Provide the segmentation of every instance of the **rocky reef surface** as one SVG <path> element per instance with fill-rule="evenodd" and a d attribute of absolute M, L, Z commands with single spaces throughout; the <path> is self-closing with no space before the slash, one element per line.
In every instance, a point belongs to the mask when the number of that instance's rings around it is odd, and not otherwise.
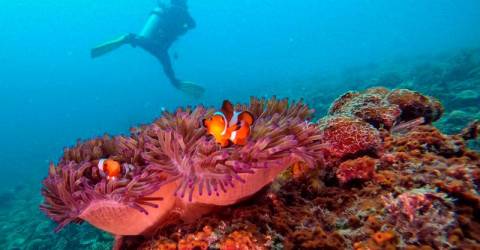
<path fill-rule="evenodd" d="M 330 103 L 342 92 L 350 90 L 359 90 L 374 86 L 382 86 L 390 88 L 401 88 L 415 90 L 428 95 L 434 96 L 441 101 L 445 109 L 445 114 L 434 124 L 446 134 L 458 133 L 468 122 L 480 119 L 480 49 L 476 49 L 465 49 L 458 51 L 452 51 L 434 55 L 417 56 L 416 58 L 397 58 L 393 60 L 357 67 L 353 67 L 343 70 L 340 74 L 323 79 L 324 85 L 332 87 L 327 91 L 312 87 L 317 80 L 313 80 L 310 85 L 306 84 L 303 88 L 309 91 L 305 97 L 307 101 L 316 111 L 316 116 L 321 117 L 327 113 Z M 478 141 L 470 141 L 470 146 L 478 150 L 480 146 Z"/>

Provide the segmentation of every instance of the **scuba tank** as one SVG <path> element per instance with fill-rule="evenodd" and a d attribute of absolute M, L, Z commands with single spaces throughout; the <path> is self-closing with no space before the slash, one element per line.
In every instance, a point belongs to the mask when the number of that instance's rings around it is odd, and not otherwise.
<path fill-rule="evenodd" d="M 153 9 L 144 26 L 139 34 L 140 37 L 148 38 L 152 38 L 153 35 L 158 29 L 162 20 L 160 16 L 164 10 L 163 9 L 162 7 L 158 6 L 157 7 Z"/>

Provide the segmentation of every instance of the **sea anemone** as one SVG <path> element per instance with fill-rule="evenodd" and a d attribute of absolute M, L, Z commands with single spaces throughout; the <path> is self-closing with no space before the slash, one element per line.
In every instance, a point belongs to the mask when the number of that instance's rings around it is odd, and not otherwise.
<path fill-rule="evenodd" d="M 134 129 L 129 137 L 105 137 L 79 143 L 76 147 L 66 150 L 57 166 L 51 165 L 49 175 L 44 181 L 42 192 L 45 198 L 41 208 L 50 218 L 59 223 L 58 230 L 71 222 L 79 223 L 85 220 L 99 228 L 117 235 L 131 235 L 146 234 L 173 220 L 191 221 L 219 206 L 234 204 L 251 196 L 273 181 L 279 173 L 296 162 L 301 162 L 312 168 L 323 162 L 324 145 L 320 143 L 321 136 L 317 125 L 310 123 L 312 111 L 301 102 L 289 103 L 287 99 L 260 99 L 252 98 L 249 105 L 237 105 L 236 109 L 250 111 L 256 119 L 246 145 L 222 148 L 207 134 L 200 121 L 206 116 L 213 114 L 214 110 L 202 107 L 179 109 L 175 113 L 164 112 L 161 118 L 150 124 Z M 132 171 L 122 173 L 122 177 L 111 181 L 102 177 L 97 166 L 99 160 L 105 158 L 113 159 Z"/>
<path fill-rule="evenodd" d="M 48 177 L 43 182 L 42 193 L 44 197 L 44 202 L 41 206 L 41 210 L 45 212 L 50 218 L 60 224 L 56 227 L 56 232 L 71 222 L 80 223 L 85 220 L 100 228 L 113 233 L 136 234 L 144 231 L 146 227 L 142 224 L 153 216 L 158 216 L 156 212 L 160 204 L 164 207 L 165 201 L 156 192 L 164 182 L 155 171 L 148 170 L 138 157 L 135 150 L 138 143 L 131 138 L 120 137 L 112 138 L 105 136 L 104 137 L 78 143 L 76 147 L 65 150 L 64 154 L 57 166 L 51 163 Z M 120 162 L 125 166 L 130 166 L 131 171 L 125 174 L 121 179 L 114 181 L 108 181 L 102 177 L 97 166 L 98 160 L 104 158 L 111 158 Z M 133 217 L 138 217 L 137 224 L 129 221 Z M 122 224 L 126 220 L 131 224 Z M 146 220 L 139 220 L 144 216 Z M 152 226 L 150 221 L 147 226 Z M 123 216 L 115 216 L 120 213 Z"/>
<path fill-rule="evenodd" d="M 278 174 L 292 164 L 301 161 L 314 168 L 322 159 L 322 147 L 319 142 L 320 136 L 317 127 L 308 122 L 313 112 L 301 102 L 289 104 L 288 99 L 278 100 L 274 98 L 268 100 L 252 98 L 249 105 L 237 105 L 237 110 L 248 110 L 256 117 L 256 121 L 252 128 L 252 133 L 246 145 L 223 148 L 219 147 L 212 138 L 206 135 L 206 131 L 199 123 L 202 117 L 213 113 L 213 110 L 207 110 L 202 107 L 194 109 L 178 110 L 174 114 L 166 113 L 151 126 L 145 129 L 142 133 L 145 143 L 145 150 L 142 155 L 151 168 L 167 173 L 171 176 L 170 180 L 179 182 L 175 194 L 189 203 L 200 203 L 212 205 L 228 205 L 233 204 L 252 195 L 273 181 Z"/>

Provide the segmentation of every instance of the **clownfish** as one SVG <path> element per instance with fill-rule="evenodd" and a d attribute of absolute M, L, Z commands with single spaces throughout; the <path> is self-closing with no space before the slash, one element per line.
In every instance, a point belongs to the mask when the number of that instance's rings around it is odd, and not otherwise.
<path fill-rule="evenodd" d="M 122 171 L 122 167 L 119 162 L 109 159 L 100 159 L 98 163 L 98 167 L 102 176 L 107 176 L 105 177 L 109 180 L 114 180 L 118 178 L 121 175 Z"/>
<path fill-rule="evenodd" d="M 249 111 L 236 112 L 231 102 L 224 100 L 220 112 L 215 112 L 212 117 L 202 120 L 202 125 L 206 128 L 208 133 L 214 137 L 217 143 L 224 147 L 230 146 L 231 144 L 240 145 L 246 145 L 248 136 L 250 135 L 251 127 L 254 121 L 253 115 Z"/>

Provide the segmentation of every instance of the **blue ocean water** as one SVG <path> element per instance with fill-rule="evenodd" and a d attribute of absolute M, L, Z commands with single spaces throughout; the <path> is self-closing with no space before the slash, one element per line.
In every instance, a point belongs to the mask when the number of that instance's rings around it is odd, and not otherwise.
<path fill-rule="evenodd" d="M 12 193 L 26 195 L 15 198 L 21 200 L 40 199 L 40 181 L 47 174 L 48 162 L 58 160 L 65 146 L 71 146 L 80 138 L 86 139 L 106 133 L 113 134 L 127 133 L 130 126 L 152 121 L 164 109 L 172 110 L 179 106 L 200 104 L 218 106 L 222 100 L 247 101 L 249 96 L 266 96 L 277 95 L 296 99 L 307 96 L 309 92 L 330 88 L 338 83 L 316 79 L 357 66 L 369 65 L 398 58 L 429 55 L 466 48 L 479 47 L 480 38 L 480 2 L 476 0 L 420 0 L 391 1 L 387 0 L 302 0 L 298 1 L 258 0 L 234 0 L 189 1 L 190 10 L 198 26 L 178 40 L 169 52 L 179 54 L 173 63 L 179 78 L 201 84 L 206 90 L 204 97 L 197 99 L 186 96 L 169 85 L 158 62 L 144 51 L 126 46 L 106 56 L 93 60 L 88 53 L 93 46 L 127 32 L 139 32 L 156 1 L 117 0 L 113 1 L 0 0 L 0 131 L 3 131 L 0 142 L 0 160 L 3 173 L 0 178 L 0 198 L 7 200 L 12 199 Z M 30 211 L 29 203 L 4 202 L 0 211 L 2 220 L 7 220 L 5 211 Z M 23 233 L 35 239 L 35 232 L 27 228 Z M 34 220 L 47 221 L 45 217 L 36 212 Z"/>

